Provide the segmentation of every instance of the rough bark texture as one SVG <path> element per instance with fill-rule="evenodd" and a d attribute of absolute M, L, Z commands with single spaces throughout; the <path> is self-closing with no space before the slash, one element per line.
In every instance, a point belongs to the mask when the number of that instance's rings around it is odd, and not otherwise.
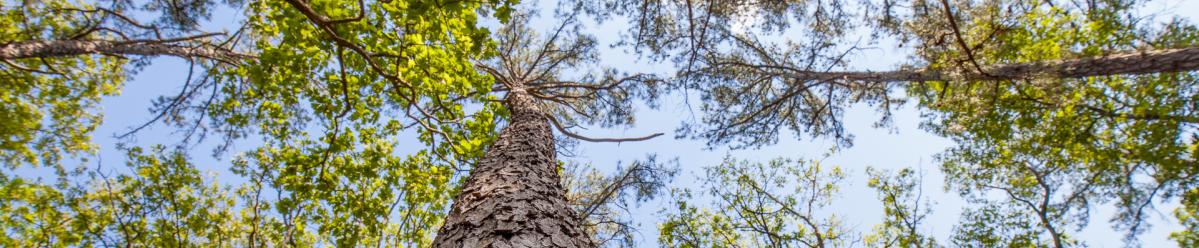
<path fill-rule="evenodd" d="M 1009 80 L 1028 79 L 1040 77 L 1075 78 L 1092 76 L 1148 74 L 1199 70 L 1199 47 L 1177 49 L 1169 49 L 1112 54 L 1103 56 L 1075 59 L 983 66 L 984 74 L 972 70 L 958 79 L 939 71 L 923 70 L 907 70 L 872 72 L 823 72 L 790 70 L 789 76 L 803 80 L 839 80 L 877 82 L 951 81 L 955 79 L 980 80 Z"/>
<path fill-rule="evenodd" d="M 593 243 L 580 226 L 582 222 L 568 204 L 558 173 L 555 146 L 548 120 L 533 99 L 520 88 L 509 92 L 506 104 L 511 113 L 510 123 L 472 171 L 462 191 L 455 199 L 450 213 L 433 243 L 433 247 L 442 248 L 475 247 L 594 247 Z"/>
<path fill-rule="evenodd" d="M 222 60 L 234 60 L 253 57 L 252 56 L 209 47 L 194 47 L 160 43 L 125 41 L 67 40 L 57 40 L 53 41 L 25 41 L 6 44 L 0 44 L 0 59 L 12 59 L 48 57 L 59 57 L 92 54 L 106 54 L 143 55 L 147 56 L 162 55 L 189 58 L 195 57 Z"/>

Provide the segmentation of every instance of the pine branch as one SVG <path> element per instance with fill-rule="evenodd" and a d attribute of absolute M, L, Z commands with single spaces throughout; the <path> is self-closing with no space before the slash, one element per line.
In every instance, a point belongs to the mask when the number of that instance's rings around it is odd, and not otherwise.
<path fill-rule="evenodd" d="M 778 75 L 803 81 L 826 81 L 835 80 L 873 82 L 905 82 L 971 80 L 1009 80 L 1030 79 L 1040 77 L 1065 78 L 1076 78 L 1096 76 L 1129 75 L 1191 71 L 1199 70 L 1199 47 L 1166 49 L 1119 53 L 1094 57 L 982 66 L 986 74 L 970 71 L 956 77 L 945 71 L 922 69 L 912 69 L 888 71 L 851 71 L 831 72 L 804 70 L 793 67 L 746 63 L 731 61 L 714 63 L 712 67 L 728 66 L 753 68 L 766 71 L 772 71 Z"/>

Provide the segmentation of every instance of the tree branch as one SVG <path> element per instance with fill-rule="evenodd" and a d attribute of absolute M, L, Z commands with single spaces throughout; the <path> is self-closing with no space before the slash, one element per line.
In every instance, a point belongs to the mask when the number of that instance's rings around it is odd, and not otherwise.
<path fill-rule="evenodd" d="M 569 137 L 590 142 L 623 142 L 642 141 L 651 139 L 663 135 L 663 133 L 656 133 L 646 136 L 641 137 L 625 138 L 593 138 L 580 135 L 569 131 L 562 127 L 562 125 L 552 116 L 546 116 L 546 118 L 550 120 L 551 124 L 560 132 Z"/>
<path fill-rule="evenodd" d="M 94 54 L 117 54 L 155 56 L 161 55 L 185 58 L 203 58 L 217 60 L 228 63 L 243 59 L 254 58 L 255 56 L 217 48 L 200 46 L 195 47 L 173 44 L 166 44 L 155 42 L 139 42 L 96 40 L 55 40 L 53 41 L 24 41 L 5 44 L 0 45 L 0 59 L 7 60 L 14 59 L 60 57 Z"/>
<path fill-rule="evenodd" d="M 966 80 L 1007 80 L 1030 79 L 1039 77 L 1066 78 L 1076 78 L 1096 76 L 1129 75 L 1191 71 L 1199 70 L 1199 47 L 1178 48 L 1116 53 L 1108 55 L 1082 58 L 993 65 L 981 67 L 989 75 L 985 75 L 975 72 L 967 72 L 957 77 L 943 71 L 923 69 L 912 69 L 889 71 L 854 71 L 828 72 L 805 70 L 794 67 L 725 62 L 721 65 L 763 68 L 780 71 L 781 76 L 807 81 L 839 80 L 873 82 L 908 82 Z"/>

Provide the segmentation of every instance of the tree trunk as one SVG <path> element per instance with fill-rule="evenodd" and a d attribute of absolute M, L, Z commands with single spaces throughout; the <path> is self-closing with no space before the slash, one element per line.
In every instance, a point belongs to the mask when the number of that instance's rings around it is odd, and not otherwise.
<path fill-rule="evenodd" d="M 511 114 L 510 122 L 469 175 L 463 189 L 455 199 L 451 209 L 432 246 L 439 248 L 480 247 L 594 247 L 593 243 L 580 226 L 582 222 L 568 204 L 560 180 L 554 142 L 548 120 L 533 98 L 522 89 L 515 89 L 509 92 L 505 103 Z"/>
<path fill-rule="evenodd" d="M 953 77 L 941 71 L 922 69 L 914 69 L 890 71 L 859 71 L 837 72 L 810 71 L 789 67 L 777 67 L 735 64 L 728 64 L 732 66 L 763 67 L 778 70 L 781 75 L 799 80 L 812 81 L 839 80 L 873 82 L 907 82 L 969 80 L 1014 80 L 1031 79 L 1039 77 L 1060 78 L 1077 78 L 1094 76 L 1129 75 L 1191 71 L 1199 70 L 1199 46 L 1190 48 L 1170 49 L 1117 53 L 1101 56 L 1070 59 L 982 66 L 983 74 L 973 69 L 958 77 Z"/>
<path fill-rule="evenodd" d="M 174 44 L 162 41 L 115 41 L 93 40 L 55 40 L 51 41 L 24 41 L 5 44 L 0 44 L 0 59 L 43 58 L 98 54 L 144 55 L 148 56 L 163 55 L 184 58 L 191 58 L 195 57 L 228 61 L 234 61 L 253 57 L 253 56 L 216 48 L 203 46 L 187 46 Z"/>

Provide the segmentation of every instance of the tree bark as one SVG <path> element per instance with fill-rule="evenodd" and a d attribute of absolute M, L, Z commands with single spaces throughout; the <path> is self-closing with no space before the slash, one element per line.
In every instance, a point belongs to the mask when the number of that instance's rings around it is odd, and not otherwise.
<path fill-rule="evenodd" d="M 1057 60 L 984 66 L 981 73 L 973 69 L 956 77 L 941 71 L 922 69 L 870 72 L 872 71 L 828 72 L 801 70 L 789 67 L 781 68 L 785 76 L 807 81 L 841 80 L 871 82 L 904 82 L 974 80 L 1017 80 L 1041 77 L 1060 78 L 1077 78 L 1094 76 L 1129 75 L 1191 71 L 1199 70 L 1199 47 L 1168 49 L 1120 53 L 1102 56 L 1075 59 Z"/>
<path fill-rule="evenodd" d="M 455 199 L 448 215 L 433 244 L 436 248 L 481 247 L 594 247 L 593 241 L 587 236 L 581 227 L 582 222 L 568 204 L 560 179 L 554 141 L 548 120 L 534 99 L 522 89 L 515 89 L 508 93 L 505 103 L 511 114 L 510 122 L 469 175 L 462 191 Z"/>
<path fill-rule="evenodd" d="M 162 55 L 186 58 L 192 58 L 196 57 L 220 60 L 228 62 L 253 57 L 253 56 L 210 47 L 195 47 L 164 43 L 156 43 L 152 41 L 114 41 L 92 40 L 55 40 L 51 41 L 24 41 L 5 44 L 0 44 L 0 59 L 42 58 L 71 56 L 93 54 L 108 54 L 141 55 L 149 56 Z"/>

